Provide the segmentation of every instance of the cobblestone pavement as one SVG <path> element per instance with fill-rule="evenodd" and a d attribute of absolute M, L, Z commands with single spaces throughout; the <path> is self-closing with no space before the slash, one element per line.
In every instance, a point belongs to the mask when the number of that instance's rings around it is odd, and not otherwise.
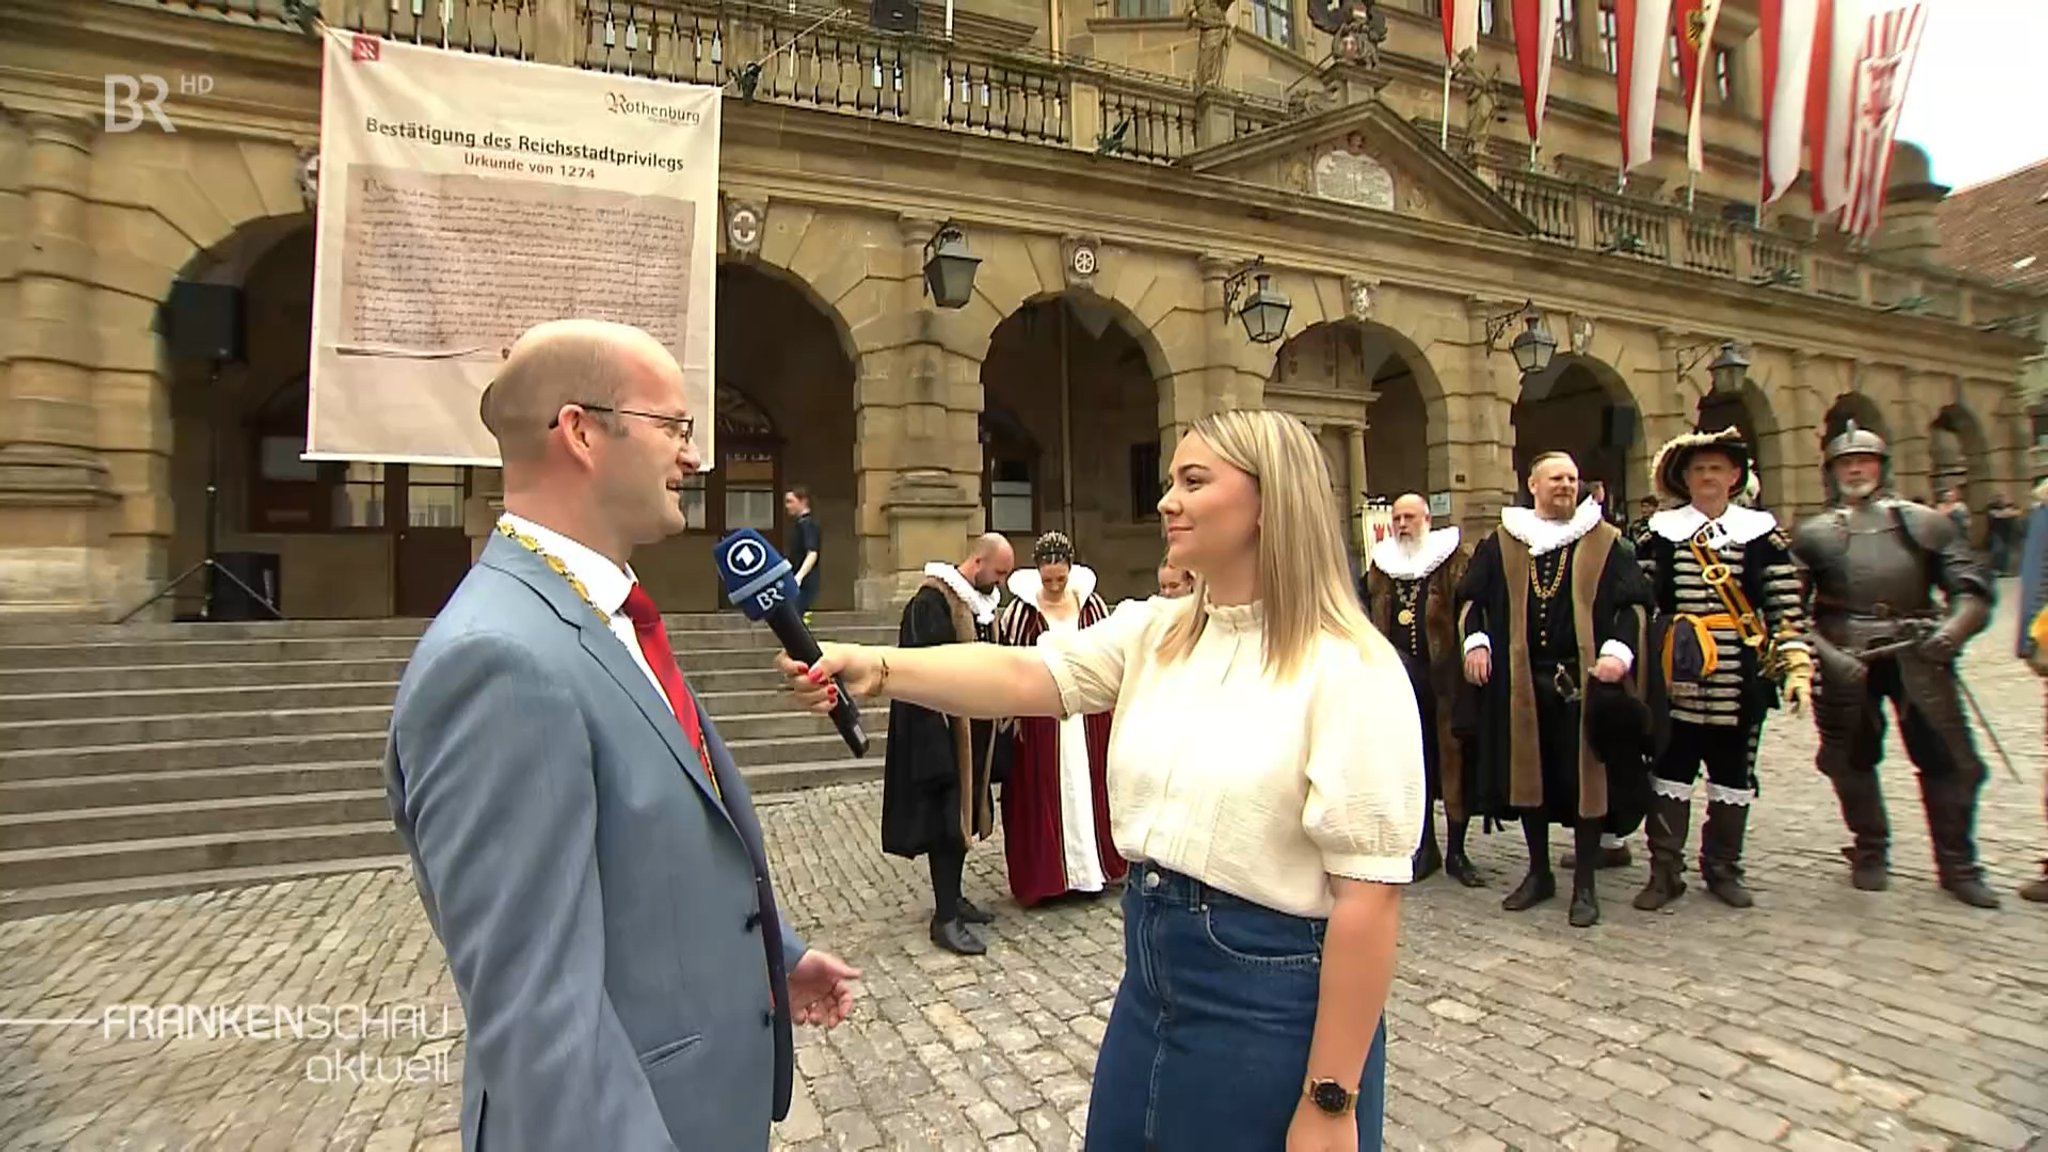
<path fill-rule="evenodd" d="M 1894 888 L 1880 895 L 1850 889 L 1837 848 L 1846 842 L 1831 795 L 1813 771 L 1810 721 L 1781 717 L 1766 740 L 1764 798 L 1754 815 L 1750 869 L 1759 907 L 1738 914 L 1694 889 L 1670 911 L 1644 915 L 1627 906 L 1643 866 L 1603 874 L 1605 923 L 1587 932 L 1568 928 L 1564 899 L 1516 916 L 1497 907 L 1520 867 L 1517 834 L 1474 838 L 1491 889 L 1469 892 L 1440 877 L 1413 890 L 1404 907 L 1402 956 L 1391 1006 L 1390 1147 L 1402 1149 L 1932 1149 L 2048 1147 L 2048 909 L 2012 897 L 2044 854 L 2042 687 L 2009 657 L 2012 620 L 2007 613 L 1968 658 L 1969 675 L 2025 781 L 2015 784 L 1994 761 L 1980 821 L 1980 847 L 2007 905 L 1997 913 L 1965 909 L 1936 891 L 1916 787 L 1893 738 L 1885 787 L 1895 825 Z M 455 1150 L 462 1022 L 444 962 L 404 873 L 385 871 L 0 924 L 0 1017 L 85 1017 L 87 1025 L 0 1028 L 0 1148 Z M 999 842 L 976 850 L 969 893 L 999 911 L 989 956 L 973 962 L 935 951 L 926 940 L 923 868 L 874 850 L 879 788 L 864 784 L 769 801 L 763 811 L 786 905 L 809 938 L 866 968 L 857 1016 L 835 1033 L 800 1035 L 801 1098 L 777 1140 L 784 1149 L 1078 1148 L 1093 1060 L 1120 969 L 1120 930 L 1113 900 L 1023 912 L 1003 896 Z M 338 1015 L 332 1037 L 308 1008 L 305 1039 L 147 1036 L 142 1020 L 119 1014 L 109 1036 L 103 1011 L 115 1005 L 367 1005 L 383 1032 Z"/>

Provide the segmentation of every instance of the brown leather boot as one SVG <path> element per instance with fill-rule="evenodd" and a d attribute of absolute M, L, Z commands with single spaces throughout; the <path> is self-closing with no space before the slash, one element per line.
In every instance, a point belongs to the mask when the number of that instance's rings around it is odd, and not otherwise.
<path fill-rule="evenodd" d="M 1633 900 L 1633 907 L 1643 911 L 1656 911 L 1680 898 L 1688 888 L 1682 879 L 1685 849 L 1692 807 L 1689 800 L 1683 800 L 1660 793 L 1653 794 L 1651 808 L 1645 823 L 1651 859 L 1649 877 L 1644 887 Z"/>
<path fill-rule="evenodd" d="M 1745 909 L 1754 906 L 1754 898 L 1744 885 L 1740 860 L 1743 848 L 1749 805 L 1710 800 L 1707 819 L 1703 827 L 1700 863 L 1702 877 L 1709 891 L 1731 907 Z"/>
<path fill-rule="evenodd" d="M 2043 876 L 2021 887 L 2019 894 L 2022 899 L 2029 902 L 2048 904 L 2048 860 L 2043 861 Z"/>
<path fill-rule="evenodd" d="M 1984 871 L 1978 862 L 1974 837 L 1975 810 L 1978 781 L 1959 777 L 1931 777 L 1924 773 L 1919 777 L 1940 885 L 1961 903 L 1982 909 L 1999 909 L 2001 901 L 1984 881 Z"/>
<path fill-rule="evenodd" d="M 1854 844 L 1841 852 L 1851 865 L 1851 880 L 1856 888 L 1866 891 L 1884 891 L 1888 886 L 1888 855 L 1889 833 L 1888 820 L 1875 772 L 1847 769 L 1829 777 L 1836 792 L 1845 823 L 1854 838 Z"/>

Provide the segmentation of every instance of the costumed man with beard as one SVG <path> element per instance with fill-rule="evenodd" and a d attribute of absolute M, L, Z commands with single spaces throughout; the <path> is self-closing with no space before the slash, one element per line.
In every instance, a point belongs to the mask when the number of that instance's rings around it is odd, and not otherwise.
<path fill-rule="evenodd" d="M 1462 750 L 1452 731 L 1452 721 L 1463 661 L 1458 639 L 1456 591 L 1469 563 L 1457 525 L 1433 530 L 1427 501 L 1413 492 L 1399 497 L 1392 505 L 1392 534 L 1377 543 L 1370 555 L 1362 595 L 1370 621 L 1400 652 L 1414 687 L 1422 723 L 1429 795 L 1423 840 L 1415 855 L 1414 880 L 1421 881 L 1441 868 L 1468 888 L 1485 885 L 1466 852 L 1467 821 Z M 1444 806 L 1447 836 L 1445 848 L 1438 849 L 1434 804 L 1440 799 Z"/>
<path fill-rule="evenodd" d="M 1700 872 L 1708 891 L 1732 907 L 1749 909 L 1755 901 L 1742 882 L 1741 860 L 1748 812 L 1757 795 L 1755 758 L 1766 713 L 1780 704 L 1780 687 L 1794 713 L 1804 709 L 1812 687 L 1812 661 L 1806 644 L 1800 584 L 1785 535 L 1771 514 L 1733 503 L 1751 475 L 1750 455 L 1738 429 L 1684 434 L 1663 445 L 1652 463 L 1652 483 L 1662 494 L 1687 503 L 1652 515 L 1637 552 L 1654 597 L 1653 635 L 1661 655 L 1654 663 L 1652 709 L 1660 721 L 1647 832 L 1651 858 L 1649 879 L 1633 903 L 1639 910 L 1656 911 L 1684 894 L 1684 858 L 1695 785 L 1704 762 L 1709 803 L 1700 843 Z"/>
<path fill-rule="evenodd" d="M 1884 701 L 1891 700 L 1908 756 L 1918 771 L 1940 885 L 1959 901 L 1982 909 L 2000 906 L 1977 861 L 1974 833 L 1977 796 L 1989 773 L 1975 746 L 1959 692 L 1955 662 L 1960 651 L 1990 620 L 1995 593 L 1987 570 L 1952 519 L 1935 509 L 1889 494 L 1889 449 L 1882 437 L 1851 423 L 1828 444 L 1824 455 L 1834 507 L 1799 524 L 1791 550 L 1804 569 L 1812 625 L 1809 638 L 1820 674 L 1814 712 L 1820 739 L 1817 767 L 1833 784 L 1854 845 L 1844 850 L 1856 888 L 1874 892 L 1888 886 L 1889 827 L 1876 770 L 1884 749 Z"/>
<path fill-rule="evenodd" d="M 1548 826 L 1554 822 L 1574 829 L 1575 863 L 1569 921 L 1587 928 L 1600 920 L 1595 884 L 1602 832 L 1626 835 L 1640 819 L 1646 789 L 1647 665 L 1636 658 L 1645 646 L 1649 592 L 1630 544 L 1594 501 L 1578 502 L 1578 468 L 1570 455 L 1554 451 L 1535 457 L 1527 483 L 1536 507 L 1503 508 L 1500 525 L 1476 546 L 1457 594 L 1465 679 L 1477 689 L 1466 728 L 1470 814 L 1522 823 L 1529 859 L 1529 874 L 1502 903 L 1507 911 L 1523 911 L 1556 896 L 1556 880 L 1548 855 Z"/>
<path fill-rule="evenodd" d="M 1106 769 L 1112 712 L 1065 717 L 1016 717 L 1008 735 L 1012 746 L 1001 798 L 1004 844 L 1011 894 L 1024 908 L 1070 893 L 1099 894 L 1126 875 L 1128 864 L 1115 848 L 1109 818 Z M 997 619 L 996 643 L 1033 648 L 1043 635 L 1087 629 L 1108 617 L 1109 609 L 1095 592 L 1096 576 L 1092 569 L 1076 563 L 1073 543 L 1063 533 L 1047 532 L 1033 546 L 1034 567 L 1018 567 L 1007 582 L 1013 598 Z"/>
<path fill-rule="evenodd" d="M 929 932 L 935 945 L 962 955 L 982 955 L 987 947 L 967 925 L 992 923 L 994 918 L 961 894 L 965 859 L 970 842 L 990 836 L 994 823 L 991 795 L 993 725 L 892 700 L 885 756 L 880 842 L 884 853 L 907 858 L 926 856 L 933 887 L 935 909 Z M 977 538 L 967 559 L 957 565 L 935 562 L 925 567 L 925 579 L 903 609 L 898 646 L 916 647 L 991 641 L 1001 585 L 1014 567 L 1013 549 L 1001 534 L 989 533 Z"/>

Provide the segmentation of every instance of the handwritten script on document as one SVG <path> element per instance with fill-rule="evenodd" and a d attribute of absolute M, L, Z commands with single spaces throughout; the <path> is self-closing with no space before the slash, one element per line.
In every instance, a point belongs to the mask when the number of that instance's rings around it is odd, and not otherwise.
<path fill-rule="evenodd" d="M 695 207 L 687 201 L 546 182 L 463 173 L 439 174 L 356 164 L 350 168 L 341 289 L 342 344 L 423 353 L 482 348 L 495 354 L 533 324 L 570 315 L 637 325 L 679 352 L 685 339 Z"/>

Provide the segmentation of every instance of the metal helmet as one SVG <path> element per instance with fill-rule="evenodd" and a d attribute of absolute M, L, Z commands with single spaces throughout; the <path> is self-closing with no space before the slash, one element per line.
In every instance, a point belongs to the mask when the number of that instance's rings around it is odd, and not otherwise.
<path fill-rule="evenodd" d="M 1824 455 L 1824 462 L 1830 464 L 1841 457 L 1849 455 L 1874 455 L 1889 462 L 1889 451 L 1887 443 L 1879 434 L 1863 428 L 1852 418 L 1846 422 L 1843 431 L 1827 443 Z"/>

